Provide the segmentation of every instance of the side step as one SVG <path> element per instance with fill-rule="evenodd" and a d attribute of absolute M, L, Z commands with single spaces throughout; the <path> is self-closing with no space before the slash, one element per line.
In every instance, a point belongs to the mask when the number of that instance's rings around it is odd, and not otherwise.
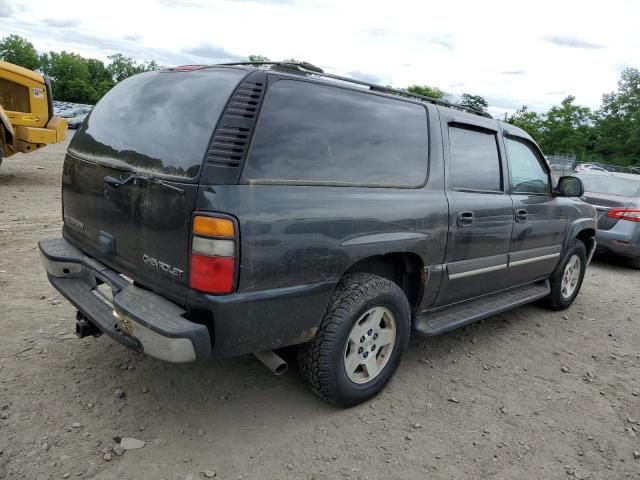
<path fill-rule="evenodd" d="M 550 292 L 549 280 L 539 282 L 492 294 L 439 309 L 426 312 L 416 317 L 414 321 L 414 329 L 417 334 L 427 336 L 440 334 L 534 301 L 546 297 Z"/>

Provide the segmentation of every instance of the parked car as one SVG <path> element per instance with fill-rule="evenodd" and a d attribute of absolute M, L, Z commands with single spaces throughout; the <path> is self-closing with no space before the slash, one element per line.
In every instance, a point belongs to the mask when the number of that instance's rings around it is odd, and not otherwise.
<path fill-rule="evenodd" d="M 544 157 L 528 133 L 476 111 L 402 91 L 326 74 L 312 65 L 283 63 L 267 65 L 242 64 L 177 68 L 133 76 L 114 87 L 92 111 L 69 145 L 63 168 L 64 237 L 38 243 L 50 282 L 79 310 L 76 326 L 78 336 L 105 334 L 128 347 L 174 363 L 253 353 L 277 373 L 287 368 L 274 349 L 298 344 L 301 375 L 315 393 L 336 405 L 351 406 L 373 397 L 389 381 L 407 348 L 410 335 L 436 335 L 537 299 L 556 310 L 569 307 L 578 293 L 595 244 L 595 209 L 576 198 L 584 193 L 579 178 L 561 177 L 555 190 Z"/>
<path fill-rule="evenodd" d="M 93 105 L 79 104 L 68 102 L 54 101 L 54 110 L 59 117 L 67 119 L 67 124 L 70 129 L 77 129 L 84 120 L 93 107 Z"/>
<path fill-rule="evenodd" d="M 605 168 L 601 166 L 587 163 L 577 164 L 576 170 L 575 168 L 576 173 L 587 172 L 607 172 L 609 171 Z"/>
<path fill-rule="evenodd" d="M 78 129 L 88 114 L 84 113 L 85 114 L 80 114 L 69 119 L 68 122 L 68 128 L 73 129 Z"/>
<path fill-rule="evenodd" d="M 591 172 L 579 174 L 578 177 L 583 181 L 585 189 L 584 199 L 595 207 L 598 213 L 597 251 L 619 255 L 629 258 L 632 266 L 640 270 L 640 175 L 621 173 L 605 173 Z"/>

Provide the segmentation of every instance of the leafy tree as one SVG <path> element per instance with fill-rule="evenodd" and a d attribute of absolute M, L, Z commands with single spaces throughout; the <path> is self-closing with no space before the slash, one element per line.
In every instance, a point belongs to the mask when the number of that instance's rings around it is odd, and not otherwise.
<path fill-rule="evenodd" d="M 523 106 L 512 115 L 506 118 L 506 122 L 511 124 L 524 130 L 531 135 L 539 144 L 544 134 L 544 117 L 536 113 L 529 110 L 527 106 Z"/>
<path fill-rule="evenodd" d="M 248 61 L 253 62 L 266 62 L 270 61 L 270 60 L 267 56 L 253 54 L 248 56 Z"/>
<path fill-rule="evenodd" d="M 601 109 L 597 112 L 596 127 L 596 137 L 595 148 L 596 152 L 615 161 L 629 165 L 640 165 L 640 70 L 632 68 L 622 71 L 618 86 L 618 90 L 604 95 Z"/>
<path fill-rule="evenodd" d="M 111 80 L 105 80 L 98 83 L 93 86 L 93 97 L 89 103 L 96 104 L 116 83 Z"/>
<path fill-rule="evenodd" d="M 58 93 L 58 98 L 63 98 L 67 101 L 79 103 L 92 103 L 96 101 L 97 96 L 94 88 L 87 81 L 80 79 L 72 79 L 57 82 L 53 91 Z"/>
<path fill-rule="evenodd" d="M 119 82 L 131 76 L 148 71 L 157 70 L 161 68 L 155 61 L 138 63 L 133 59 L 120 54 L 108 56 L 110 62 L 107 68 L 115 82 Z"/>
<path fill-rule="evenodd" d="M 580 159 L 584 159 L 587 151 L 591 149 L 593 141 L 593 114 L 589 108 L 575 105 L 575 96 L 568 96 L 557 106 L 552 107 L 547 113 L 544 122 L 544 134 L 539 144 L 543 150 L 556 153 L 572 153 Z"/>
<path fill-rule="evenodd" d="M 405 89 L 409 92 L 437 99 L 441 99 L 445 96 L 445 92 L 437 87 L 432 87 L 425 85 L 413 85 Z"/>
<path fill-rule="evenodd" d="M 3 38 L 0 42 L 0 59 L 21 66 L 30 70 L 36 70 L 40 67 L 38 55 L 33 44 L 26 39 L 17 35 L 12 35 Z"/>
<path fill-rule="evenodd" d="M 40 57 L 41 67 L 42 71 L 51 78 L 54 98 L 61 100 L 74 102 L 85 103 L 92 101 L 95 96 L 95 91 L 91 84 L 91 75 L 88 63 L 83 57 L 77 54 L 65 51 L 59 52 L 50 51 L 48 54 L 44 54 Z"/>
<path fill-rule="evenodd" d="M 108 81 L 113 82 L 113 78 L 111 73 L 102 61 L 97 59 L 85 59 L 88 68 L 91 82 L 96 84 L 104 81 Z"/>
<path fill-rule="evenodd" d="M 90 80 L 90 75 L 89 68 L 85 59 L 81 56 L 77 54 L 65 51 L 59 52 L 50 51 L 49 54 L 44 54 L 41 58 L 42 71 L 54 81 L 59 81 L 77 79 L 88 81 Z"/>
<path fill-rule="evenodd" d="M 467 93 L 463 93 L 460 100 L 459 104 L 466 107 L 472 108 L 479 111 L 485 111 L 488 107 L 488 102 L 482 96 L 469 94 Z"/>

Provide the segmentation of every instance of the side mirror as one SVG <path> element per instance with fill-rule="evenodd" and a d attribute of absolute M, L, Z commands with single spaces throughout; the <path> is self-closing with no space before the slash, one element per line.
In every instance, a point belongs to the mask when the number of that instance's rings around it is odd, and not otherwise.
<path fill-rule="evenodd" d="M 581 179 L 573 176 L 562 176 L 558 181 L 557 187 L 555 193 L 560 196 L 569 197 L 581 197 L 584 193 L 584 187 Z"/>

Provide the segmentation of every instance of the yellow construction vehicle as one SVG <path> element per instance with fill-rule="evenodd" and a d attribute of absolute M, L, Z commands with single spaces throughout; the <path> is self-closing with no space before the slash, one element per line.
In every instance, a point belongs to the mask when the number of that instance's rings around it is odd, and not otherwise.
<path fill-rule="evenodd" d="M 0 161 L 18 152 L 28 153 L 43 147 L 47 144 L 62 142 L 65 138 L 67 125 L 66 120 L 54 116 L 51 86 L 49 79 L 40 74 L 7 62 L 0 61 Z"/>

